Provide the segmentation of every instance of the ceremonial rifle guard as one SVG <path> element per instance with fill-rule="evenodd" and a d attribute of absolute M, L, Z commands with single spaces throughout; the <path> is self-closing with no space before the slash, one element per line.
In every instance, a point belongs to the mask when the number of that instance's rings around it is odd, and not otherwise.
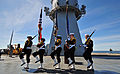
<path fill-rule="evenodd" d="M 30 36 L 28 36 L 27 39 L 28 39 L 25 43 L 24 47 L 21 54 L 19 55 L 21 56 L 19 56 L 22 62 L 21 66 L 23 66 L 25 63 L 24 59 L 24 55 L 26 55 L 27 64 L 27 68 L 26 66 L 25 69 L 29 69 L 30 57 L 32 51 L 31 47 L 33 43 L 32 41 L 32 37 Z"/>
<path fill-rule="evenodd" d="M 89 37 L 89 39 L 87 38 L 90 36 L 87 34 L 86 33 L 85 38 L 86 39 L 87 43 L 84 45 L 83 46 L 85 47 L 85 51 L 83 55 L 84 58 L 87 62 L 88 63 L 87 70 L 94 70 L 93 67 L 93 62 L 91 53 L 93 52 L 93 42 Z M 89 40 L 87 41 L 87 40 L 87 39 Z"/>
<path fill-rule="evenodd" d="M 75 36 L 74 38 L 74 33 L 70 33 L 70 41 L 68 38 L 69 48 L 69 56 L 68 61 L 69 59 L 69 65 L 67 66 L 71 66 L 71 69 L 75 69 L 75 60 L 74 55 L 76 46 L 75 48 L 76 40 Z"/>
<path fill-rule="evenodd" d="M 55 48 L 53 52 L 51 53 L 51 57 L 54 61 L 54 65 L 52 65 L 57 67 L 56 68 L 56 69 L 60 69 L 60 61 L 61 63 L 60 54 L 62 49 L 61 46 L 61 39 L 62 39 L 60 35 L 57 35 L 57 39 L 55 41 Z M 56 55 L 58 56 L 56 56 L 57 60 L 57 62 L 54 56 Z M 56 66 L 56 65 L 57 65 L 58 66 Z"/>
<path fill-rule="evenodd" d="M 38 61 L 34 62 L 36 63 L 40 61 L 40 67 L 37 69 L 42 69 L 43 67 L 43 58 L 45 51 L 45 42 L 44 44 L 45 40 L 44 38 L 41 38 L 41 42 L 37 44 L 38 49 L 39 47 L 38 51 L 34 52 L 33 55 L 36 59 Z M 39 55 L 39 58 L 36 56 Z"/>

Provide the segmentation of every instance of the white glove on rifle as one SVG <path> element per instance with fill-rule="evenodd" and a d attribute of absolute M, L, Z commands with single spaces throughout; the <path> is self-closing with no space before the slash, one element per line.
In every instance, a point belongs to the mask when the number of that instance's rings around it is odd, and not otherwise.
<path fill-rule="evenodd" d="M 21 53 L 24 54 L 24 52 Z"/>
<path fill-rule="evenodd" d="M 70 37 L 68 37 L 67 40 L 70 41 Z"/>
<path fill-rule="evenodd" d="M 87 46 L 88 45 L 84 45 L 82 46 L 86 48 Z"/>
<path fill-rule="evenodd" d="M 83 45 L 84 48 L 88 48 L 87 45 Z"/>

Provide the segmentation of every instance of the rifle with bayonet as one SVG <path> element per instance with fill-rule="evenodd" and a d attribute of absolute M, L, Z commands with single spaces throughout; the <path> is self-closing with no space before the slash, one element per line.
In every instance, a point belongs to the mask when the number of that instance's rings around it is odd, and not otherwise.
<path fill-rule="evenodd" d="M 35 37 L 36 39 L 36 36 L 39 34 L 35 34 L 37 35 L 33 36 L 32 41 Z"/>
<path fill-rule="evenodd" d="M 89 40 L 93 34 L 94 34 L 96 30 L 94 30 L 87 39 L 85 43 L 83 44 L 86 45 Z M 82 46 L 81 44 L 80 47 Z"/>
<path fill-rule="evenodd" d="M 94 34 L 96 30 L 94 30 L 89 37 L 88 36 L 86 43 L 85 41 L 85 46 L 89 40 L 93 34 Z"/>

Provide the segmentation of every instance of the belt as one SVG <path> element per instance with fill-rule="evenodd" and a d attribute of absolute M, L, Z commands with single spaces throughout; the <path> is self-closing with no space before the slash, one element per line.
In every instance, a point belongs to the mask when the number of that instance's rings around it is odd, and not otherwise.
<path fill-rule="evenodd" d="M 76 45 L 74 44 L 75 45 L 70 45 L 70 49 Z"/>
<path fill-rule="evenodd" d="M 44 49 L 46 48 L 42 48 L 46 45 L 45 44 L 39 48 L 39 50 Z"/>
<path fill-rule="evenodd" d="M 31 49 L 31 47 L 27 47 L 26 49 Z"/>
<path fill-rule="evenodd" d="M 61 45 L 57 46 L 56 46 L 55 50 L 57 50 L 57 48 L 61 47 Z"/>
<path fill-rule="evenodd" d="M 41 49 L 45 50 L 45 48 L 39 48 L 39 50 L 43 50 Z"/>

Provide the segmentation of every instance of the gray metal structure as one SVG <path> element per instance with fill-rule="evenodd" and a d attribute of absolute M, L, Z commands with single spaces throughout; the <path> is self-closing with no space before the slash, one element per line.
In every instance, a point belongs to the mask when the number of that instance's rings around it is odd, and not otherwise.
<path fill-rule="evenodd" d="M 84 48 L 82 45 L 81 47 L 79 46 L 83 44 L 82 43 L 81 37 L 79 31 L 78 25 L 77 22 L 81 17 L 83 15 L 86 13 L 85 8 L 85 7 L 83 4 L 82 7 L 83 8 L 79 9 L 78 0 L 68 0 L 68 4 L 69 2 L 68 9 L 68 13 L 69 25 L 69 29 L 70 33 L 75 33 L 75 37 L 77 40 L 76 44 L 76 48 L 75 55 L 80 56 L 84 53 Z M 45 9 L 43 10 L 47 13 L 45 14 L 50 17 L 50 18 L 53 22 L 54 24 L 56 19 L 55 14 L 56 10 L 57 11 L 57 15 L 58 27 L 58 32 L 57 34 L 62 36 L 62 45 L 61 43 L 62 47 L 63 47 L 65 43 L 66 38 L 67 39 L 66 24 L 66 5 L 67 7 L 66 2 L 67 0 L 51 0 L 52 8 L 50 11 L 48 7 L 43 8 Z M 53 30 L 52 33 L 50 43 L 48 48 L 47 46 L 47 52 L 49 56 L 52 51 L 52 47 L 54 47 L 54 42 L 55 38 L 53 34 Z M 62 55 L 64 54 L 63 49 L 61 55 Z"/>

